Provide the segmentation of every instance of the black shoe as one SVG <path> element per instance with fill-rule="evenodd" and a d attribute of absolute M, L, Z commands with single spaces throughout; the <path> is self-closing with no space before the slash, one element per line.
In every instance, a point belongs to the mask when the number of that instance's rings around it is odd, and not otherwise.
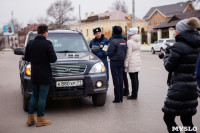
<path fill-rule="evenodd" d="M 120 103 L 120 101 L 118 101 L 114 100 L 113 103 Z"/>
<path fill-rule="evenodd" d="M 135 96 L 128 96 L 127 99 L 130 100 L 136 100 L 138 98 Z"/>
<path fill-rule="evenodd" d="M 129 90 L 128 89 L 124 89 L 124 93 L 123 96 L 128 96 L 129 94 Z"/>

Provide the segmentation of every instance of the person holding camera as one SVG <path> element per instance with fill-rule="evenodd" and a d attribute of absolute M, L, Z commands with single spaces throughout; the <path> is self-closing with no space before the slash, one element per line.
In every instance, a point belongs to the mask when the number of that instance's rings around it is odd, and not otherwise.
<path fill-rule="evenodd" d="M 176 26 L 176 42 L 171 48 L 168 52 L 164 53 L 165 54 L 164 59 L 164 65 L 166 70 L 171 73 L 171 77 L 166 99 L 165 100 L 162 110 L 164 113 L 164 120 L 166 124 L 169 133 L 174 132 L 173 129 L 177 127 L 175 120 L 175 116 L 180 116 L 181 121 L 184 127 L 190 128 L 191 129 L 195 129 L 192 120 L 192 116 L 196 114 L 197 110 L 198 102 L 197 97 L 198 99 L 197 88 L 197 83 L 194 76 L 195 75 L 196 65 L 197 60 L 199 51 L 197 50 L 200 46 L 200 33 L 196 30 L 200 25 L 198 18 L 191 18 L 179 21 Z M 197 131 L 191 131 L 195 133 Z M 176 131 L 177 133 L 181 131 Z"/>
<path fill-rule="evenodd" d="M 141 44 L 139 35 L 137 35 L 138 31 L 138 28 L 134 27 L 135 28 L 131 28 L 127 31 L 128 39 L 128 43 L 127 41 L 128 48 L 124 65 L 125 67 L 125 72 L 127 72 L 129 73 L 132 85 L 132 92 L 131 96 L 129 96 L 126 98 L 131 100 L 137 99 L 138 93 L 139 84 L 138 73 L 141 69 L 141 56 L 140 58 L 141 49 L 140 51 Z"/>

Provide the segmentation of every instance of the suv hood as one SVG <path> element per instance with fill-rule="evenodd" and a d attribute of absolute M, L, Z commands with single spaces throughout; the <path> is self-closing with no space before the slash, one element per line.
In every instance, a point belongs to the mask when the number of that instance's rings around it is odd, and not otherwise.
<path fill-rule="evenodd" d="M 99 60 L 99 58 L 98 58 L 93 54 L 89 52 L 86 52 L 82 53 L 56 53 L 57 57 L 57 62 L 61 61 L 65 61 L 76 60 L 76 61 L 81 60 Z"/>

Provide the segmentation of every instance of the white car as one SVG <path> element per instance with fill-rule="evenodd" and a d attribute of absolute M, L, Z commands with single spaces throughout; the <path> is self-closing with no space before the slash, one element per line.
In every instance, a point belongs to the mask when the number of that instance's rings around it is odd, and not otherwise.
<path fill-rule="evenodd" d="M 171 39 L 167 38 L 168 39 L 160 39 L 156 41 L 153 45 L 151 49 L 152 54 L 155 54 L 155 52 L 162 52 L 167 46 L 168 45 L 172 46 L 175 42 L 175 39 Z"/>

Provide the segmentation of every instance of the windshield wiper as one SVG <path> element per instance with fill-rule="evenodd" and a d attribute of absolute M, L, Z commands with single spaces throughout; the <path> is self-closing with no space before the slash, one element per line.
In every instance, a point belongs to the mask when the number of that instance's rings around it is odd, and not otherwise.
<path fill-rule="evenodd" d="M 56 51 L 56 53 L 76 53 L 76 51 L 65 50 L 63 51 Z"/>

